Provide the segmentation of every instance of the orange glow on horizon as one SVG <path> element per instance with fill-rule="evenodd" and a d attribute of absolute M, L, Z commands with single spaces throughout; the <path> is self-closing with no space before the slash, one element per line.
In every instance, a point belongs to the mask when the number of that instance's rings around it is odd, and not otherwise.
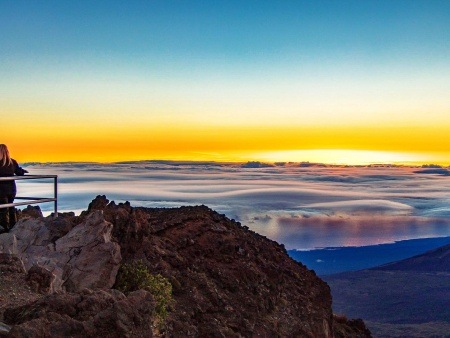
<path fill-rule="evenodd" d="M 448 127 L 432 128 L 421 127 L 397 128 L 349 127 L 345 128 L 319 127 L 287 127 L 279 126 L 237 127 L 164 125 L 160 126 L 119 127 L 108 125 L 105 121 L 104 125 L 75 126 L 70 127 L 58 126 L 52 130 L 39 126 L 25 128 L 20 134 L 16 134 L 13 127 L 7 128 L 2 141 L 10 148 L 12 156 L 22 162 L 38 161 L 43 162 L 85 161 L 102 162 L 161 159 L 168 160 L 195 160 L 240 162 L 250 160 L 299 162 L 304 161 L 341 164 L 393 163 L 404 164 L 435 163 L 445 165 L 450 165 L 450 142 L 447 137 Z"/>

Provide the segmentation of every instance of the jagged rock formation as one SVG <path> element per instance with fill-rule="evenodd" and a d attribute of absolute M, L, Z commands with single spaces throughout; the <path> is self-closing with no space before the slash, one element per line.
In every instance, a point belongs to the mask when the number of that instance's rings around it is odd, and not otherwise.
<path fill-rule="evenodd" d="M 17 256 L 5 253 L 0 253 L 0 337 L 4 337 L 10 329 L 10 326 L 1 322 L 5 309 L 19 306 L 31 303 L 36 300 L 42 297 L 42 295 L 31 290 L 26 280 L 27 276 L 23 263 Z"/>
<path fill-rule="evenodd" d="M 27 270 L 35 265 L 45 268 L 55 275 L 54 281 L 50 287 L 54 291 L 64 290 L 69 291 L 77 291 L 86 288 L 109 288 L 113 286 L 119 265 L 121 261 L 120 248 L 117 243 L 111 241 L 112 224 L 105 221 L 101 212 L 91 212 L 81 223 L 76 224 L 79 219 L 72 216 L 67 218 L 63 216 L 57 219 L 47 218 L 26 218 L 16 224 L 9 234 L 0 236 L 0 249 L 19 256 L 24 263 Z"/>
<path fill-rule="evenodd" d="M 147 291 L 141 290 L 135 291 L 126 297 L 120 292 L 116 290 L 93 290 L 86 289 L 78 293 L 53 294 L 40 299 L 32 304 L 6 310 L 4 316 L 6 322 L 15 324 L 9 332 L 8 337 L 90 337 L 152 337 L 152 331 L 151 322 L 147 319 L 152 315 L 154 308 L 153 297 Z"/>
<path fill-rule="evenodd" d="M 334 338 L 357 337 L 370 337 L 371 333 L 367 328 L 363 320 L 361 319 L 347 319 L 347 317 L 343 316 L 334 315 L 333 319 L 334 319 Z"/>
<path fill-rule="evenodd" d="M 176 299 L 175 310 L 168 323 L 169 327 L 180 336 L 231 336 L 241 334 L 245 336 L 258 335 L 278 335 L 330 336 L 332 331 L 331 299 L 328 286 L 303 266 L 286 257 L 285 248 L 242 227 L 205 207 L 185 207 L 178 209 L 133 209 L 127 206 L 108 205 L 104 210 L 105 218 L 116 223 L 114 234 L 121 247 L 124 260 L 142 259 L 156 272 L 166 277 L 172 282 Z"/>
<path fill-rule="evenodd" d="M 47 295 L 36 303 L 7 309 L 4 317 L 6 324 L 11 325 L 10 336 L 47 336 L 48 332 L 74 336 L 77 329 L 85 335 L 150 337 L 152 330 L 141 323 L 151 323 L 154 304 L 150 295 L 139 293 L 126 296 L 115 290 L 111 290 L 120 262 L 142 261 L 150 268 L 151 272 L 165 276 L 172 284 L 174 301 L 161 334 L 171 337 L 370 337 L 363 323 L 332 318 L 330 287 L 310 270 L 289 258 L 284 247 L 215 212 L 204 206 L 166 209 L 133 208 L 128 203 L 116 205 L 99 195 L 80 216 L 63 215 L 57 218 L 29 218 L 20 221 L 10 234 L 0 235 L 0 250 L 17 254 L 25 263 L 27 269 L 37 265 L 51 271 L 55 278 L 52 289 L 48 287 L 48 277 L 37 268 L 33 268 L 38 275 L 37 281 L 45 280 L 35 289 L 51 293 L 58 290 L 71 292 Z M 118 335 L 107 331 L 101 320 L 112 323 L 117 316 L 125 319 L 111 326 L 125 327 Z M 144 306 L 141 302 L 149 305 L 138 314 L 129 310 L 129 305 Z M 92 308 L 68 310 L 85 303 L 95 304 L 98 297 L 100 302 Z M 80 291 L 87 287 L 98 291 Z M 94 327 L 101 331 L 92 331 Z"/>

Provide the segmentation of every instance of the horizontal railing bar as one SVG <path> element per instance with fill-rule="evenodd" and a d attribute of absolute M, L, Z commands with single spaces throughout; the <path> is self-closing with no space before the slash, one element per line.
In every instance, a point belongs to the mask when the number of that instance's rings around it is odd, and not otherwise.
<path fill-rule="evenodd" d="M 54 178 L 52 179 L 59 177 L 56 175 L 26 175 L 22 176 L 8 176 L 0 177 L 0 181 L 13 181 L 18 180 L 37 179 L 45 179 Z"/>
<path fill-rule="evenodd" d="M 40 200 L 49 198 L 51 197 L 17 197 L 17 196 L 13 199 L 28 200 Z"/>
<path fill-rule="evenodd" d="M 4 204 L 0 204 L 0 209 L 2 208 L 6 208 L 11 207 L 25 205 L 40 203 L 52 202 L 57 201 L 57 198 L 39 198 L 41 199 L 36 199 L 30 200 L 26 202 L 20 202 Z"/>
<path fill-rule="evenodd" d="M 21 180 L 38 179 L 53 179 L 54 191 L 54 198 L 36 197 L 15 197 L 15 199 L 22 200 L 26 200 L 26 202 L 19 202 L 3 204 L 0 204 L 0 209 L 4 208 L 8 208 L 18 206 L 34 204 L 50 202 L 54 202 L 54 217 L 57 217 L 58 213 L 57 205 L 58 197 L 57 185 L 58 175 L 24 175 L 22 176 L 4 176 L 0 177 L 0 182 Z"/>

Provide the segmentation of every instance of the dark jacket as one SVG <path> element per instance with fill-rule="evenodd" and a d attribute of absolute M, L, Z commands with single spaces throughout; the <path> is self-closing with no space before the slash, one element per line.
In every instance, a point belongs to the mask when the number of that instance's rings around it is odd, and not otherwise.
<path fill-rule="evenodd" d="M 24 169 L 19 166 L 17 162 L 13 159 L 11 159 L 11 163 L 9 165 L 5 165 L 5 166 L 0 165 L 0 177 L 11 176 L 17 175 L 18 176 L 23 176 L 26 172 Z M 0 181 L 0 196 L 16 195 L 16 186 L 15 181 Z"/>

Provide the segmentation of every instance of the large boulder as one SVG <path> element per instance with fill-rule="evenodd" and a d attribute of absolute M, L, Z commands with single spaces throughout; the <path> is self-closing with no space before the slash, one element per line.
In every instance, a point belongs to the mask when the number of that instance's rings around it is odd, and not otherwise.
<path fill-rule="evenodd" d="M 110 288 L 114 285 L 116 276 L 121 260 L 120 247 L 118 243 L 111 241 L 111 233 L 113 225 L 105 220 L 101 212 L 97 211 L 90 214 L 83 223 L 76 226 L 66 235 L 55 242 L 55 252 L 65 256 L 68 259 L 62 267 L 63 271 L 63 285 L 66 290 L 73 291 L 79 290 L 85 288 Z"/>
<path fill-rule="evenodd" d="M 79 219 L 80 223 L 73 226 L 62 218 L 25 218 L 19 221 L 9 234 L 0 234 L 0 250 L 18 255 L 24 263 L 27 270 L 35 265 L 44 268 L 55 275 L 55 279 L 52 283 L 52 290 L 57 291 L 63 289 L 69 291 L 76 291 L 85 288 L 111 288 L 114 284 L 116 275 L 121 261 L 120 247 L 118 243 L 114 242 L 111 235 L 113 225 L 105 220 L 101 211 L 93 211 L 86 217 Z"/>

